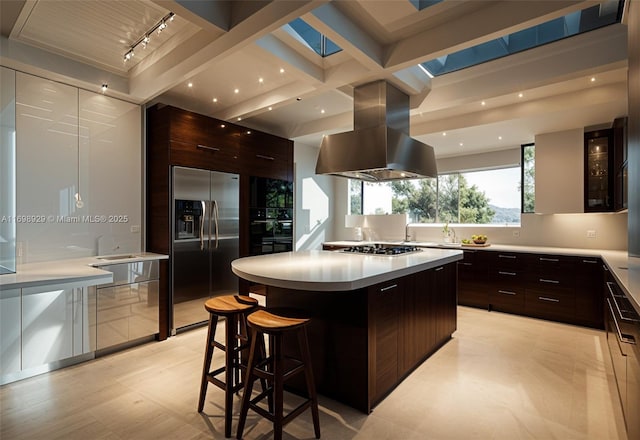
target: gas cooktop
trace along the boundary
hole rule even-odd
[[[343,249],[343,252],[362,254],[385,255],[399,255],[422,251],[422,249],[415,246],[403,245],[393,245],[373,244],[368,245],[363,245],[353,246]]]

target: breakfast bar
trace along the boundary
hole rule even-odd
[[[269,308],[285,309],[310,318],[309,339],[315,381],[319,392],[341,402],[368,413],[412,371],[448,340],[456,329],[457,278],[456,261],[462,259],[463,251],[447,249],[421,249],[398,255],[365,255],[334,251],[319,251],[288,252],[236,259],[232,264],[233,272],[245,280],[266,285],[266,303]]]

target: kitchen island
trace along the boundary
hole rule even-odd
[[[364,255],[327,251],[290,252],[237,259],[232,264],[232,271],[241,278],[266,285],[266,303],[269,308],[287,308],[288,312],[310,317],[309,336],[315,382],[320,393],[367,413],[387,395],[412,371],[448,340],[456,329],[457,283],[456,262],[464,256],[461,250],[426,249],[402,255]],[[295,348],[295,341],[291,341],[291,349]]]

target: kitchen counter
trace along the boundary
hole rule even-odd
[[[492,244],[486,247],[475,247],[458,244],[426,242],[388,242],[390,244],[404,244],[421,247],[427,247],[436,246],[443,249],[472,249],[477,250],[515,252],[562,255],[592,257],[600,257],[607,266],[620,286],[625,292],[638,312],[640,314],[640,257],[629,257],[627,251],[622,251],[574,248],[532,246]],[[322,243],[331,246],[350,246],[371,244],[374,242],[354,241],[335,241]],[[386,242],[375,242],[379,243],[388,243]]]
[[[283,288],[312,291],[341,291],[354,290],[432,268],[437,266],[454,262],[463,258],[463,252],[455,249],[437,249],[425,248],[424,251],[391,256],[387,255],[369,255],[346,253],[338,251],[324,251],[316,250],[297,252],[285,252],[237,259],[232,262],[232,270],[238,276],[253,282]]]
[[[119,256],[107,256],[101,257],[97,256],[63,260],[31,263],[18,265],[16,273],[0,275],[0,291],[20,288],[42,286],[59,283],[84,283],[91,285],[107,283],[113,280],[112,272],[100,269],[100,267],[114,264],[163,259],[168,259],[167,255],[143,252]]]

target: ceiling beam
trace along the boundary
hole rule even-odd
[[[231,27],[231,2],[226,0],[222,1],[196,0],[151,0],[156,4],[175,13],[177,15],[184,18],[204,30],[214,27],[216,32],[223,31],[228,31]]]
[[[171,55],[160,60],[152,68],[148,68],[130,78],[130,91],[134,95],[151,99],[168,90],[188,78],[207,69],[228,55],[245,47],[299,16],[327,2],[329,0],[300,0],[296,1],[276,0],[267,4],[258,11],[238,24],[221,36],[203,47],[192,50],[174,50]]]
[[[452,22],[444,23],[436,27],[424,30],[412,36],[397,42],[389,47],[383,64],[386,68],[395,70],[408,67],[498,38],[507,34],[528,28],[599,3],[591,0],[569,0],[537,1],[527,0],[517,1],[507,0],[493,3],[470,14],[463,16]]]

